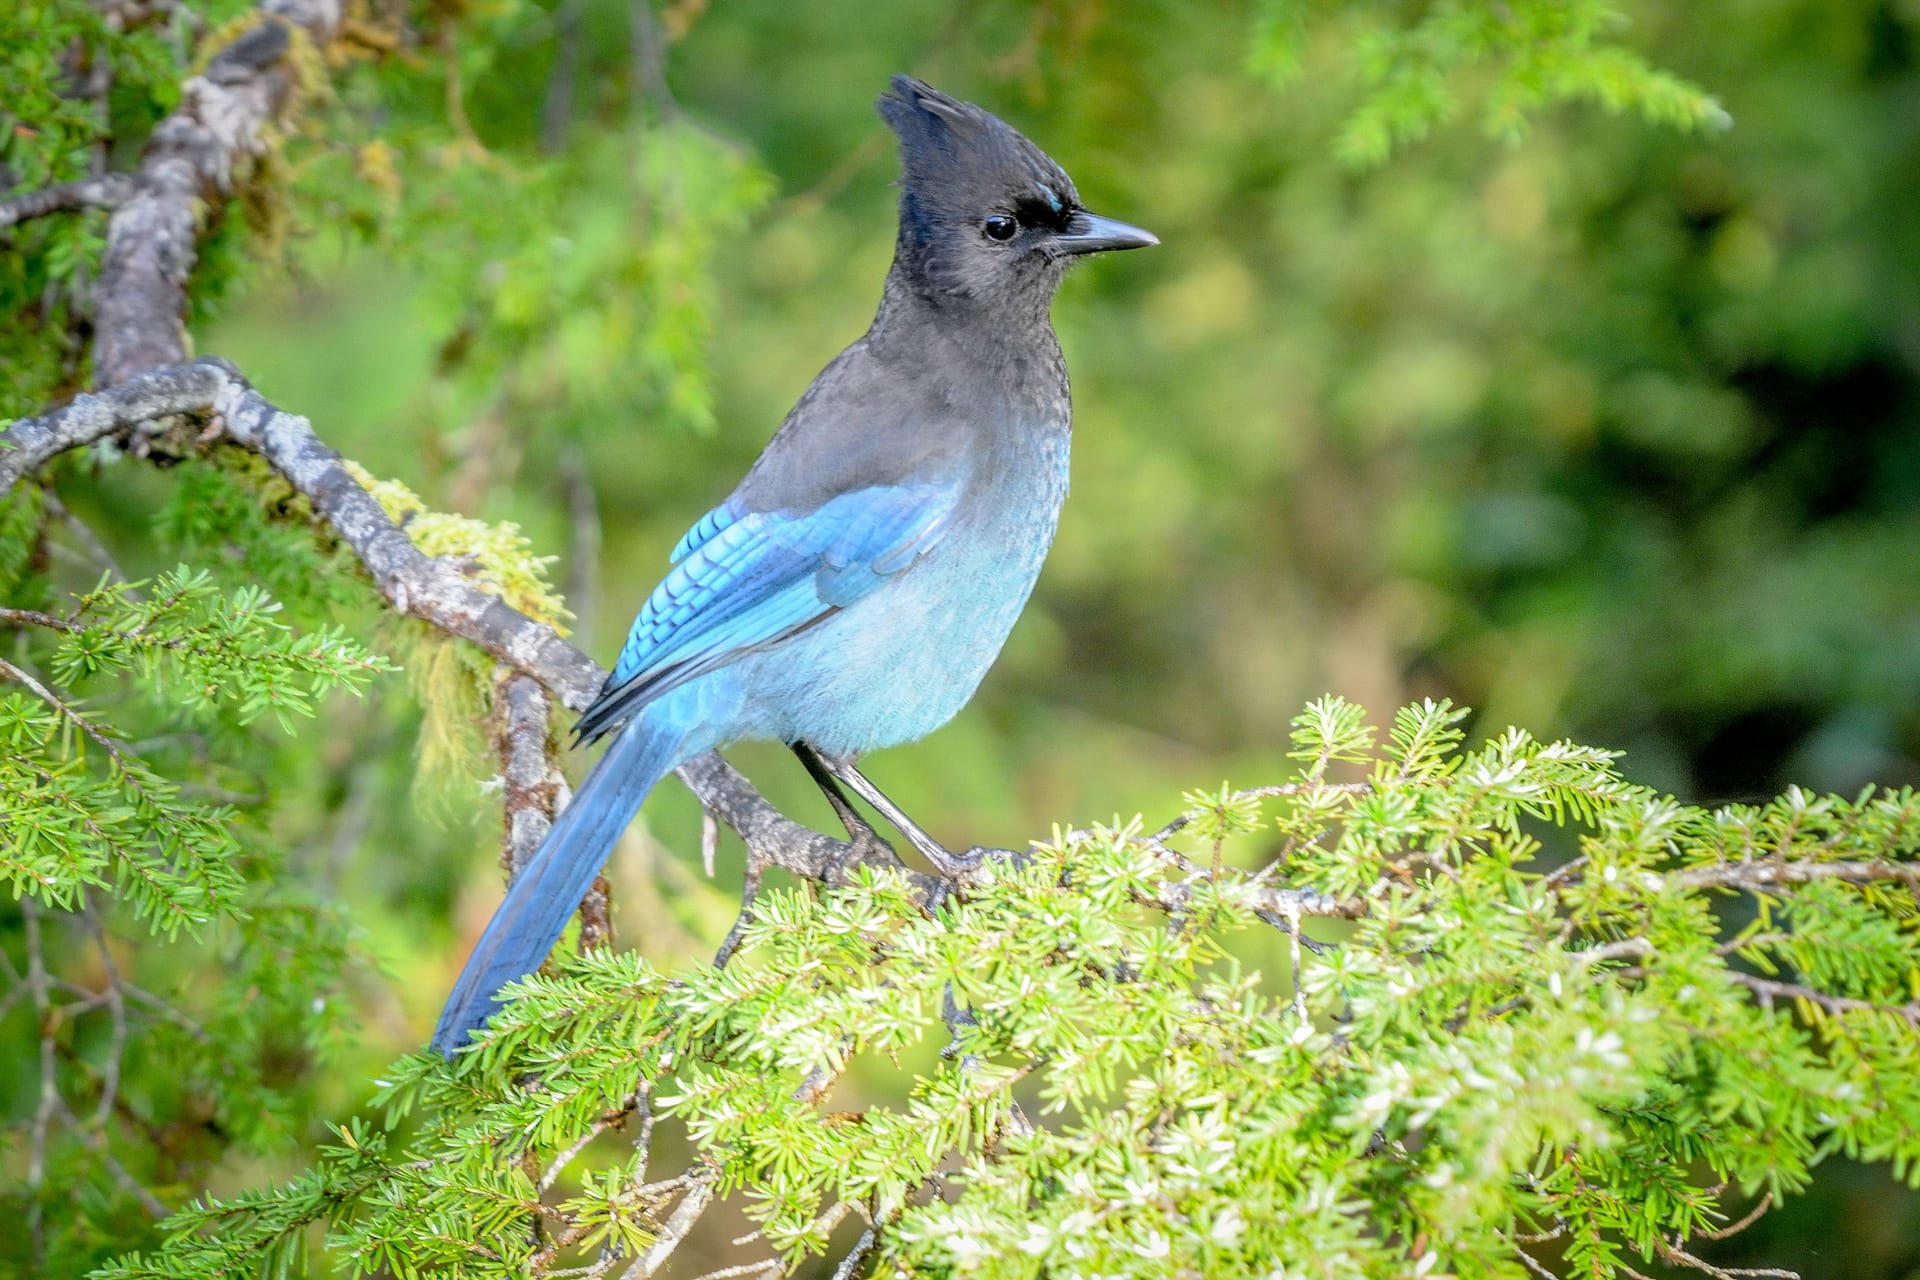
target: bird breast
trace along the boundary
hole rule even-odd
[[[748,705],[766,709],[767,721],[752,735],[806,742],[831,754],[852,754],[918,739],[944,724],[968,701],[1003,646],[1031,593],[1056,530],[1068,480],[1069,435],[1063,415],[1057,422],[1035,424],[999,450],[989,471],[977,475],[944,537],[897,579],[772,651],[750,658]]]

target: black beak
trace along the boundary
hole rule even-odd
[[[1055,241],[1066,253],[1079,255],[1154,246],[1159,243],[1158,238],[1150,232],[1138,227],[1080,210],[1072,215],[1067,231],[1056,236]]]

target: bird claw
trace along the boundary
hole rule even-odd
[[[854,850],[855,862],[891,865],[898,865],[898,857],[892,845],[879,835],[872,827],[863,823],[855,827],[849,826],[849,842]]]
[[[973,883],[988,863],[1006,861],[1017,867],[1023,865],[1029,857],[1026,853],[989,846],[974,846],[963,852],[948,851],[943,847],[930,843],[915,846],[934,866],[939,877],[952,885],[961,886]]]
[[[921,853],[932,863],[941,878],[951,883],[962,884],[971,881],[985,864],[990,851],[978,846],[961,853],[951,852],[937,845],[920,848]]]

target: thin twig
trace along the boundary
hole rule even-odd
[[[785,1264],[777,1259],[766,1259],[761,1261],[730,1266],[704,1273],[694,1280],[742,1280],[750,1276],[778,1276],[785,1270]]]
[[[554,1157],[537,1184],[539,1192],[544,1193],[552,1188],[566,1169],[592,1141],[622,1121],[629,1112],[621,1111],[600,1118],[593,1122],[581,1136]]]
[[[649,1280],[663,1267],[689,1234],[713,1197],[713,1183],[711,1175],[703,1175],[691,1182],[680,1202],[661,1226],[654,1242],[623,1274],[622,1280]]]
[[[128,174],[114,173],[56,184],[0,201],[0,231],[22,222],[56,213],[95,209],[116,209],[131,197],[134,189],[133,178]]]
[[[104,993],[111,1020],[111,1035],[102,1076],[102,1094],[96,1108],[93,1124],[96,1129],[103,1129],[113,1112],[118,1099],[121,1072],[128,1036],[128,1025],[125,996],[107,938],[92,897],[85,897],[82,915],[95,942],[106,983]]]
[[[665,68],[664,41],[649,0],[629,0],[630,44],[631,73],[633,82],[655,105],[663,119],[673,120],[679,113],[678,105],[667,84]]]
[[[753,907],[760,889],[764,872],[764,864],[750,849],[748,863],[743,877],[741,906],[734,922],[722,942],[713,962],[714,968],[725,968],[744,940],[746,930],[754,922]]]
[[[67,507],[50,487],[45,493],[46,510],[64,525],[97,565],[106,572],[110,580],[123,586],[130,581],[105,544],[93,530]]]
[[[1803,860],[1709,865],[1671,873],[1665,877],[1667,884],[1690,890],[1727,889],[1761,892],[1785,885],[1833,881],[1856,883],[1896,881],[1920,888],[1920,863],[1903,863],[1882,861],[1818,861]]]
[[[563,0],[554,11],[555,37],[555,54],[541,111],[540,140],[542,150],[550,154],[564,149],[572,117],[581,42],[581,12],[584,0]]]
[[[1770,1001],[1776,999],[1805,1000],[1834,1014],[1853,1012],[1870,1012],[1893,1016],[1914,1026],[1920,1026],[1920,999],[1893,1005],[1830,994],[1801,984],[1777,981],[1728,969],[1727,976]]]
[[[1785,1269],[1767,1268],[1722,1268],[1706,1261],[1677,1246],[1656,1240],[1654,1249],[1664,1261],[1701,1272],[1715,1280],[1738,1280],[1745,1277],[1754,1280],[1801,1280],[1799,1273]]]
[[[1527,1269],[1542,1280],[1559,1280],[1558,1276],[1533,1257],[1525,1250],[1514,1244],[1513,1248],[1516,1255]]]
[[[28,1165],[28,1232],[31,1254],[36,1270],[44,1257],[44,1203],[40,1194],[47,1174],[47,1146],[51,1123],[61,1104],[57,1081],[55,1040],[57,1023],[51,999],[49,977],[45,962],[40,905],[32,896],[21,897],[27,964],[26,982],[32,997],[39,1030],[39,1095],[30,1130]]]
[[[67,619],[32,610],[0,607],[0,625],[19,626],[35,626],[58,631],[67,634],[77,634],[85,629],[79,625]]]
[[[1694,1238],[1705,1241],[1715,1242],[1727,1239],[1748,1229],[1770,1210],[1773,1204],[1773,1193],[1769,1191],[1763,1195],[1760,1201],[1743,1217],[1727,1226],[1714,1231],[1698,1233]]]
[[[877,1227],[869,1226],[858,1239],[850,1253],[836,1266],[831,1280],[851,1280],[857,1269],[872,1251],[877,1241]]]
[[[1584,965],[1590,968],[1595,965],[1632,957],[1645,957],[1654,954],[1655,948],[1649,940],[1641,937],[1631,937],[1585,949],[1575,953]]]
[[[1300,914],[1297,906],[1290,906],[1286,911],[1290,949],[1292,994],[1290,1004],[1291,1013],[1303,1024],[1309,1024],[1311,1020],[1306,1005],[1304,995],[1304,973],[1301,940]]]

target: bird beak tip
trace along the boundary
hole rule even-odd
[[[1073,229],[1059,238],[1059,242],[1069,253],[1084,254],[1150,247],[1160,244],[1159,238],[1150,231],[1103,216],[1082,212],[1074,220]]]

